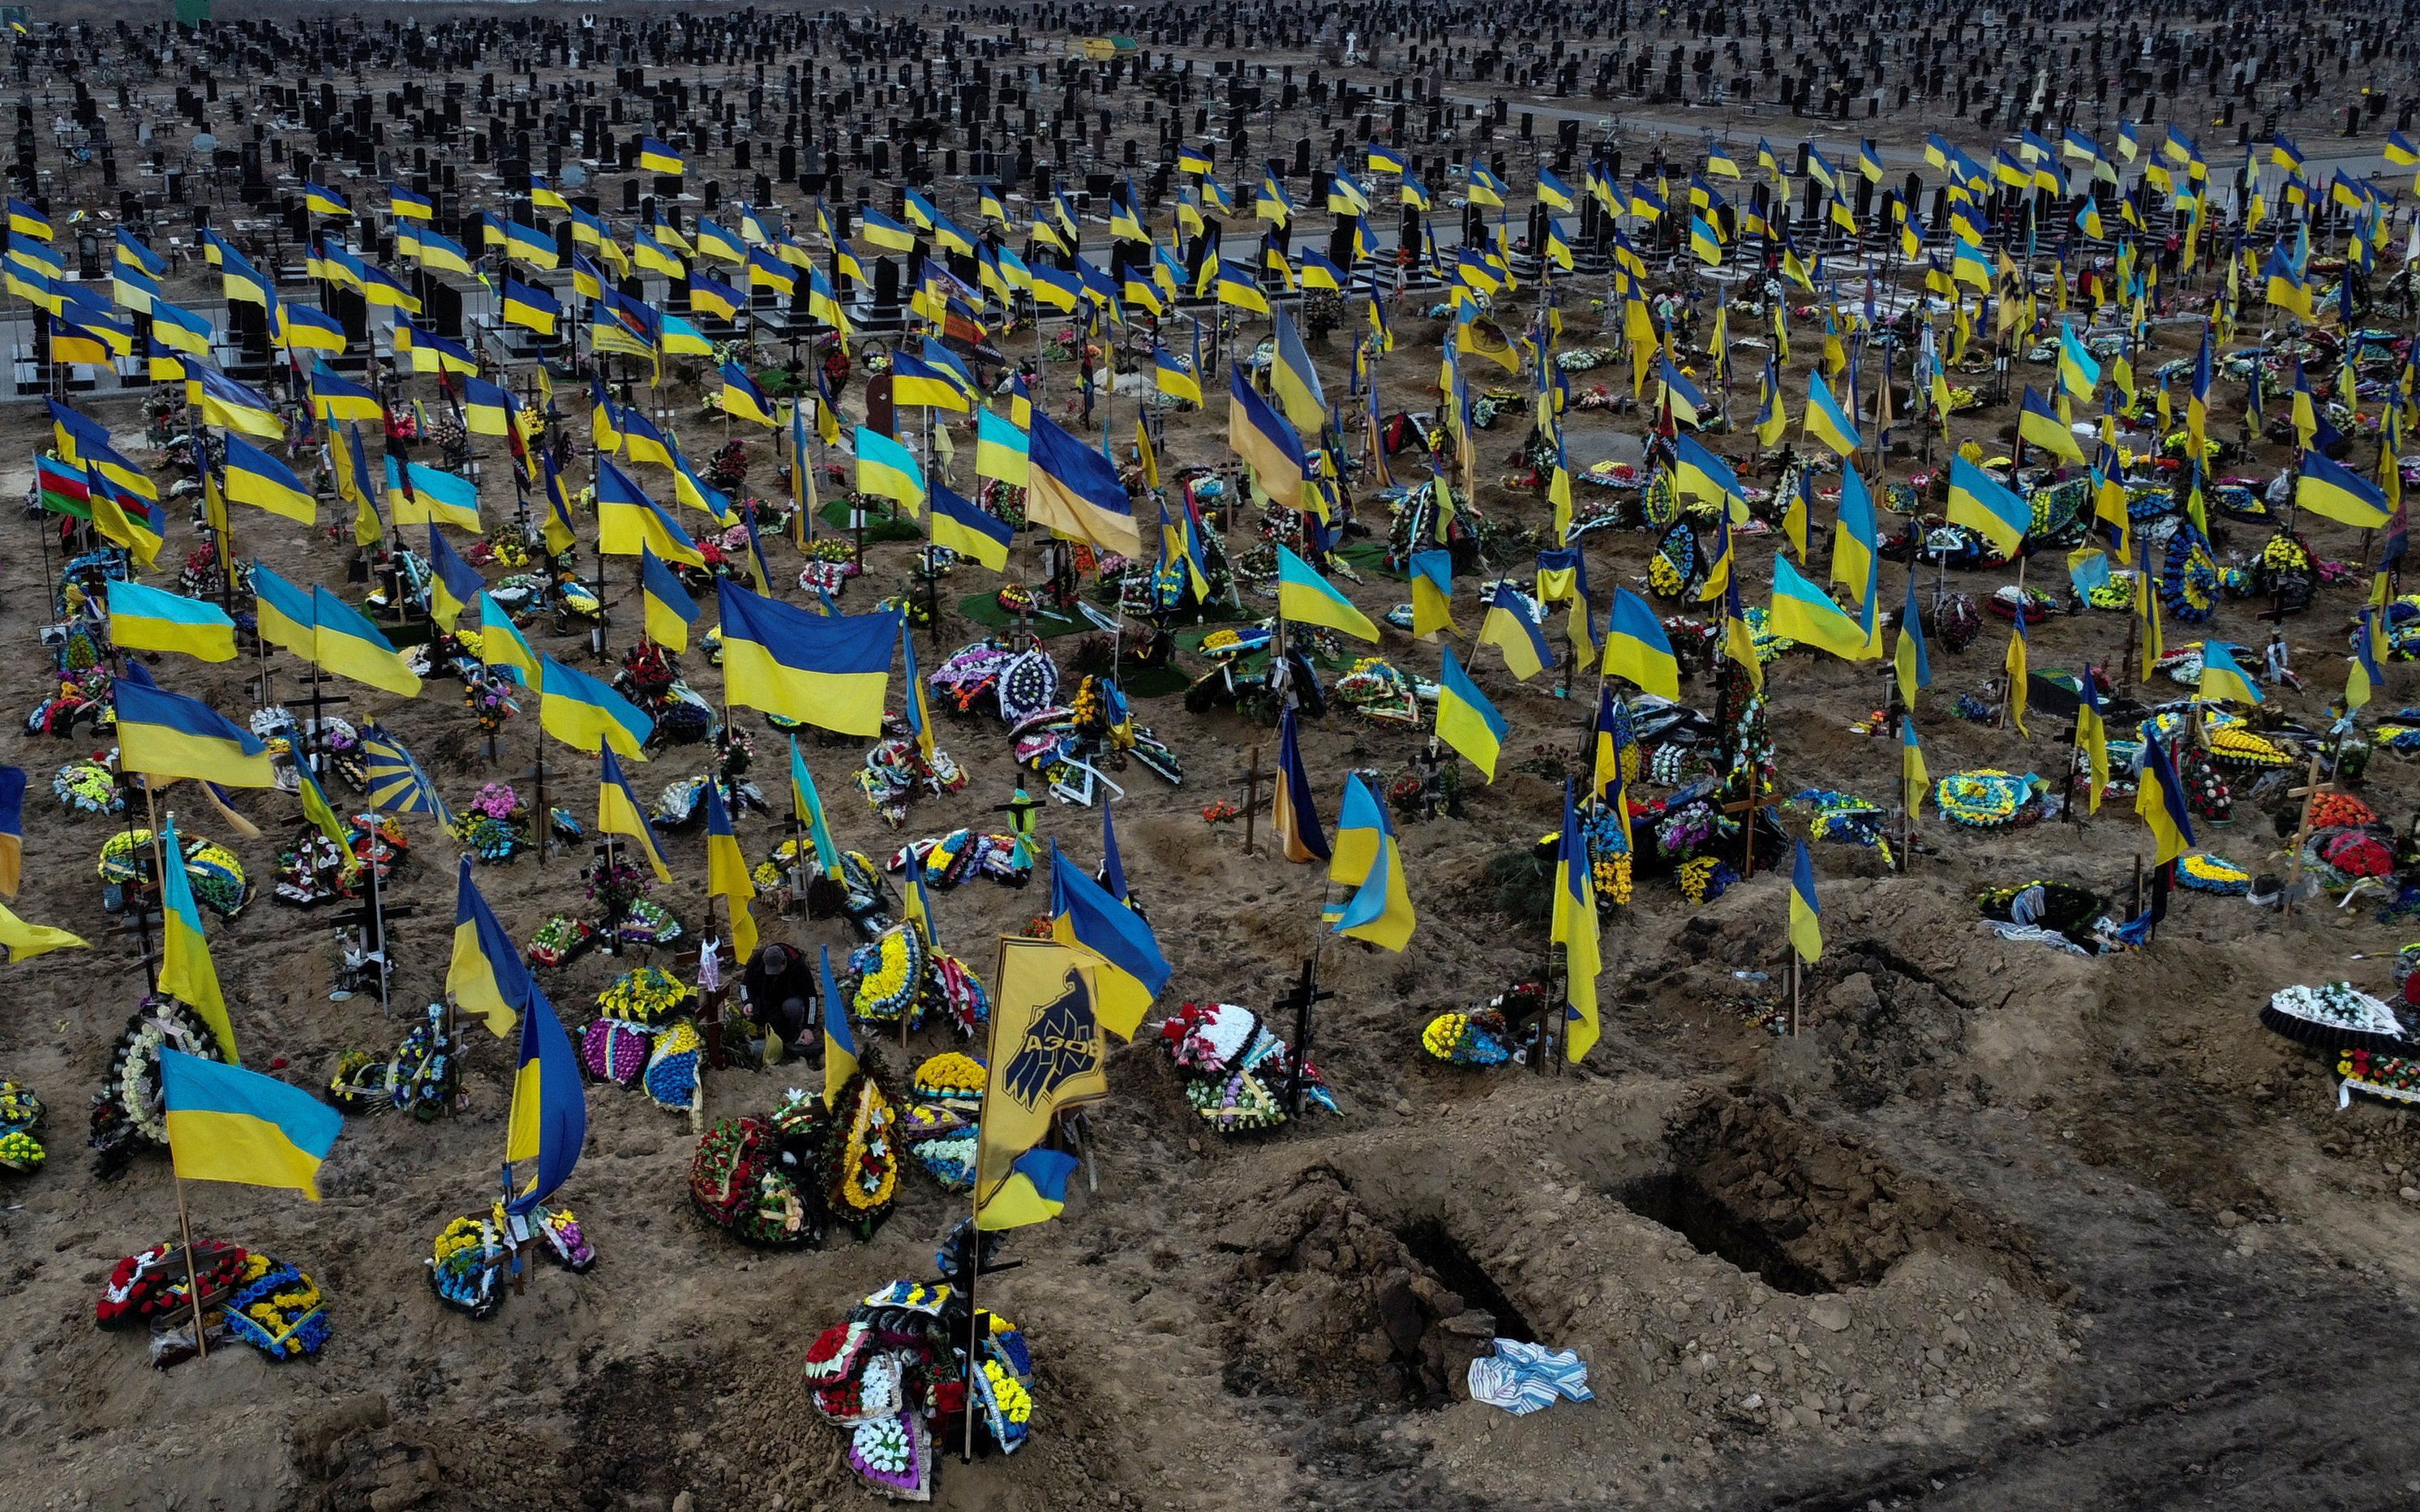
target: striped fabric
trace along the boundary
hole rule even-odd
[[[1495,1340],[1496,1355],[1472,1361],[1466,1381],[1473,1400],[1499,1407],[1515,1415],[1526,1415],[1552,1405],[1559,1397],[1578,1403],[1594,1399],[1587,1384],[1587,1366],[1573,1350],[1551,1351],[1542,1346],[1500,1337]]]

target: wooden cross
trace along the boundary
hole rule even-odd
[[[1758,810],[1780,807],[1788,800],[1776,794],[1772,795],[1751,796],[1742,800],[1723,805],[1721,810],[1724,813],[1743,815],[1743,858],[1742,880],[1752,878],[1754,872],[1754,851],[1753,844],[1754,825]]]
[[[1260,763],[1260,748],[1256,745],[1250,748],[1248,770],[1245,776],[1235,783],[1245,789],[1246,796],[1242,810],[1245,827],[1244,853],[1249,856],[1254,854],[1255,821],[1260,804],[1260,785],[1264,775]]]
[[[2311,816],[2316,797],[2322,795],[2334,795],[2345,791],[2332,782],[2321,782],[2319,776],[2320,759],[2315,752],[2308,760],[2305,786],[2288,789],[2287,795],[2302,799],[2299,820],[2292,845],[2289,875],[2280,899],[2281,915],[2291,917],[2297,888],[2304,870],[2304,853],[2311,827]]]

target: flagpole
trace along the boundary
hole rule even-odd
[[[380,843],[380,814],[372,795],[367,811],[369,821],[369,856],[364,860],[369,873],[372,955],[377,970],[377,993],[382,1016],[390,1013],[387,953],[383,931],[382,898],[379,873],[378,852]]]
[[[180,1175],[175,1172],[172,1142],[172,1180],[178,1217],[180,1236],[188,1273],[189,1297],[192,1306],[196,1357],[207,1359],[208,1351],[202,1295],[200,1288],[188,1211]]]

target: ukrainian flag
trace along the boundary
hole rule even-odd
[[[1879,659],[1879,653],[1860,621],[1841,609],[1819,586],[1805,577],[1783,557],[1776,555],[1774,563],[1773,594],[1768,622],[1776,634],[1810,644],[1849,661]]]
[[[384,458],[386,501],[395,525],[444,524],[474,534],[482,532],[476,485],[469,480],[417,462],[399,470],[396,458],[391,455]]]
[[[1249,383],[1241,368],[1231,366],[1229,445],[1251,469],[1274,501],[1290,508],[1304,508],[1304,480],[1310,470],[1299,439],[1291,424],[1279,416]]]
[[[1215,291],[1217,301],[1220,305],[1233,307],[1266,316],[1270,312],[1265,293],[1246,269],[1222,263],[1216,275]]]
[[[310,659],[327,671],[406,698],[418,695],[422,680],[406,667],[393,646],[369,620],[323,588],[313,586],[313,649]]]
[[[721,407],[726,415],[771,428],[777,424],[771,404],[761,388],[747,372],[735,362],[725,362],[720,369]]]
[[[316,500],[288,468],[272,455],[231,434],[223,442],[225,497],[234,502],[247,504],[307,525],[316,524]]]
[[[1440,691],[1435,721],[1436,736],[1479,769],[1491,783],[1504,741],[1509,737],[1509,725],[1466,673],[1450,644],[1441,648]]]
[[[1723,459],[1690,437],[1679,436],[1674,440],[1675,484],[1683,496],[1725,505],[1733,513],[1745,508],[1745,490],[1733,471]]]
[[[2165,866],[2195,844],[2184,792],[2163,742],[2154,738],[2144,741],[2142,776],[2136,792],[2135,811],[2144,819],[2155,841],[2155,866]]]
[[[868,206],[861,208],[859,234],[862,239],[879,249],[892,252],[911,252],[917,239],[912,230],[891,217]]]
[[[1408,558],[1415,637],[1431,640],[1437,632],[1459,635],[1451,615],[1451,556],[1443,548],[1412,553]]]
[[[1497,646],[1502,652],[1507,667],[1517,679],[1525,682],[1554,663],[1554,656],[1546,642],[1529,597],[1506,580],[1498,582],[1474,644]]]
[[[642,136],[636,158],[640,171],[673,177],[681,177],[685,172],[684,158],[665,144],[651,136]]]
[[[1279,611],[1280,618],[1302,624],[1326,626],[1375,643],[1380,637],[1369,618],[1304,560],[1284,546],[1278,543],[1279,586]]]
[[[492,1033],[500,1038],[510,1031],[536,993],[519,948],[501,925],[473,880],[472,856],[461,856],[458,878],[458,911],[444,988],[462,1011],[481,1017]]]
[[[1575,1063],[1583,1058],[1597,1041],[1600,1032],[1596,980],[1601,969],[1599,929],[1590,861],[1575,798],[1576,782],[1567,778],[1563,821],[1558,845],[1549,941],[1566,947],[1565,1058]]]
[[[23,839],[23,800],[27,776],[22,767],[0,766],[0,894],[12,898],[18,895],[22,878]]]
[[[341,323],[334,316],[313,307],[282,301],[276,308],[277,339],[290,350],[342,353],[349,347],[349,338]]]
[[[928,488],[923,471],[913,455],[896,440],[861,424],[854,430],[857,486],[860,492],[894,501],[920,519],[925,512]],[[914,361],[913,357],[902,351],[899,360]]]
[[[160,838],[161,853],[166,859],[166,873],[162,879],[163,953],[158,980],[160,991],[190,1005],[211,1028],[222,1057],[230,1064],[240,1063],[237,1043],[185,866],[184,856],[171,813]]]
[[[1310,795],[1311,789],[1299,752],[1295,712],[1291,707],[1280,710],[1279,748],[1272,797],[1271,825],[1280,838],[1281,849],[1288,859],[1296,863],[1326,859],[1330,852]]]
[[[1789,938],[1800,961],[1806,964],[1815,964],[1822,959],[1823,946],[1820,915],[1810,855],[1804,840],[1795,842],[1789,905]]]
[[[163,1047],[160,1055],[160,1081],[172,1161],[178,1178],[296,1190],[318,1201],[317,1173],[343,1127],[343,1117],[310,1094],[271,1077]]]
[[[593,749],[602,743],[622,757],[644,763],[644,747],[652,731],[654,721],[603,682],[540,654],[536,656],[537,675],[529,685],[540,691],[540,728],[566,745],[582,750]]]
[[[2393,512],[2382,490],[2349,469],[2312,450],[2303,454],[2296,491],[2296,505],[2332,520],[2366,529],[2385,527]]]
[[[1077,948],[1098,959],[1094,979],[1095,1009],[1102,1027],[1130,1041],[1152,1002],[1172,975],[1147,920],[1068,861],[1053,841],[1050,857],[1052,938]]]
[[[527,1160],[535,1165],[506,1208],[508,1213],[525,1216],[561,1187],[577,1165],[586,1133],[586,1104],[581,1061],[551,1002],[532,980],[525,998],[508,1119],[506,1149],[507,1185],[511,1184],[510,1167]]]
[[[2203,650],[2203,667],[2197,696],[2203,700],[2257,704],[2266,702],[2257,686],[2236,660],[2234,653],[2238,648],[2225,642],[2205,640]]]
[[[668,561],[703,568],[704,555],[682,527],[613,462],[597,460],[598,549],[601,554],[636,556],[650,548]]]
[[[1876,586],[1876,554],[1879,538],[1879,524],[1870,492],[1854,468],[1843,468],[1831,559],[1830,582],[1847,585],[1861,600]]]
[[[747,297],[736,288],[696,272],[690,280],[690,305],[694,312],[727,321],[735,320],[747,302]]]
[[[1810,373],[1808,402],[1805,414],[1804,434],[1821,440],[1838,455],[1845,457],[1861,447],[1862,440],[1856,428],[1838,404],[1820,373]]]
[[[1029,475],[1025,508],[1029,521],[1101,548],[1133,558],[1142,555],[1141,533],[1124,484],[1109,458],[1075,438],[1043,414],[1034,414],[1028,439]]]
[[[1200,408],[1202,403],[1199,378],[1186,360],[1172,354],[1155,343],[1154,349],[1155,380],[1159,393]]]
[[[2001,556],[2012,559],[2018,554],[2032,521],[2031,505],[1978,466],[1962,456],[1952,456],[1949,498],[1946,515],[1949,522],[1968,527],[1982,534]]]
[[[432,525],[428,529],[428,557],[431,569],[430,591],[430,616],[439,625],[449,631],[456,628],[461,611],[484,594],[485,580],[450,545]]]
[[[928,523],[933,543],[976,561],[993,571],[1004,571],[1014,532],[1007,522],[942,485],[934,488]]]
[[[256,629],[261,640],[308,660],[313,656],[314,613],[312,595],[281,577],[256,558],[252,564],[252,583],[256,599]]]
[[[2019,437],[2075,465],[2082,465],[2084,460],[2080,448],[2071,428],[2031,385],[2025,385],[2022,393],[2019,424]]]
[[[204,423],[262,439],[282,441],[287,432],[269,400],[213,366],[202,365],[194,375],[199,384],[199,406]],[[154,332],[162,330],[155,312]]]
[[[1294,322],[1281,308],[1277,314],[1274,355],[1270,369],[1270,384],[1286,415],[1297,430],[1319,434],[1327,418],[1327,406],[1316,370]]]
[[[540,686],[537,656],[514,624],[508,612],[483,590],[477,596],[480,614],[480,644],[482,663],[490,669],[509,670],[520,683],[535,690]]]
[[[1015,1157],[1005,1179],[981,1207],[976,1215],[976,1227],[986,1234],[1054,1220],[1064,1209],[1069,1180],[1080,1164],[1076,1156],[1047,1148],[1032,1148]]]
[[[677,653],[688,649],[690,627],[701,613],[672,568],[644,545],[641,553],[644,631],[647,638]]]
[[[749,908],[756,895],[751,872],[740,847],[718,781],[708,780],[704,795],[706,829],[707,894],[724,898],[735,960],[743,967],[753,958],[760,934]]]
[[[1604,675],[1623,677],[1644,690],[1671,701],[1679,700],[1678,666],[1668,639],[1650,605],[1633,594],[1616,587],[1608,617],[1601,671]]]
[[[602,834],[626,836],[637,841],[658,881],[669,884],[674,879],[657,839],[646,819],[644,810],[631,790],[609,744],[597,747],[601,764],[597,826]]]
[[[268,751],[263,743],[202,702],[123,677],[114,684],[121,770],[169,779],[193,779],[232,787],[265,788],[278,785]]]
[[[308,375],[316,417],[323,422],[384,422],[384,408],[374,390],[341,377],[321,361],[316,363]]]
[[[174,652],[209,662],[227,662],[235,657],[234,622],[219,607],[125,579],[110,579],[107,584],[108,626],[112,642],[123,651]]]
[[[892,657],[902,615],[895,609],[858,616],[813,614],[756,594],[727,580],[721,587],[726,697],[730,702],[846,734],[878,736]]]
[[[1323,905],[1323,919],[1333,933],[1374,944],[1391,952],[1401,952],[1417,925],[1403,870],[1400,848],[1381,804],[1357,773],[1348,775],[1327,880],[1349,890],[1347,898]]]

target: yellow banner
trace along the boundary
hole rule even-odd
[[[1091,954],[1052,940],[1004,936],[1000,939],[987,1057],[989,1074],[980,1124],[975,1205],[979,1210],[1007,1180],[1015,1160],[1045,1140],[1056,1111],[1106,1097],[1105,1047],[1096,1011]]]

